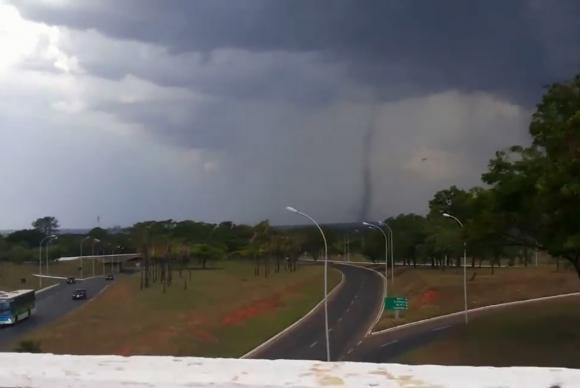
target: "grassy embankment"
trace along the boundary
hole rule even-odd
[[[267,278],[263,276],[255,277],[253,264],[248,262],[226,262],[218,264],[224,269],[191,271],[191,276],[185,271],[180,278],[176,270],[173,276],[173,283],[164,293],[159,283],[148,289],[140,290],[140,279],[138,275],[119,279],[97,299],[70,314],[30,335],[28,339],[39,341],[43,352],[79,354],[119,354],[123,355],[144,354],[237,357],[250,350],[301,317],[322,299],[322,268],[318,266],[299,266],[297,271],[293,273],[282,271]],[[340,280],[341,274],[333,269],[329,274],[330,285],[335,286]]]
[[[557,273],[552,266],[541,266],[524,268],[503,268],[495,270],[495,274],[491,275],[489,268],[474,269],[468,268],[468,304],[471,308],[511,301],[538,297],[580,291],[580,281],[574,271],[562,269]],[[382,318],[375,328],[377,330],[427,318],[463,310],[463,274],[462,269],[414,269],[410,268],[395,277],[395,288],[389,287],[389,296],[406,296],[409,300],[409,310],[402,314],[399,320],[394,320],[392,312],[385,312]]]
[[[514,307],[496,314],[480,317],[470,323],[419,348],[402,355],[392,362],[418,364],[466,365],[487,366],[532,366],[580,368],[580,304],[580,296],[556,301],[550,301]]]

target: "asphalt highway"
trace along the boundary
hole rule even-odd
[[[382,302],[384,282],[381,276],[374,271],[350,265],[336,264],[332,267],[339,269],[344,275],[344,282],[336,292],[331,295],[328,301],[331,361],[342,359],[356,348],[376,320]],[[262,359],[289,359],[326,360],[326,347],[324,325],[324,309],[322,303],[313,314],[305,319],[298,325],[274,341],[266,347],[251,355],[251,358]]]
[[[69,285],[64,282],[55,287],[36,294],[36,313],[30,318],[11,326],[0,327],[0,351],[10,351],[19,338],[28,333],[66,314],[84,304],[88,302],[110,283],[106,281],[101,277],[89,279]],[[77,288],[82,288],[87,290],[87,300],[72,300],[72,291]]]
[[[366,337],[344,360],[350,361],[380,363],[392,362],[398,356],[406,352],[426,344],[441,335],[443,335],[464,322],[462,316],[453,316],[450,317],[406,327],[397,328],[380,334],[374,334]]]

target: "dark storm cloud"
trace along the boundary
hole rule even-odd
[[[529,115],[545,84],[568,78],[580,69],[580,3],[575,1],[429,1],[195,0],[171,1],[161,0],[13,0],[23,17],[53,25],[66,26],[55,45],[79,64],[79,70],[62,77],[36,109],[79,111],[63,121],[68,126],[85,130],[87,117],[93,117],[95,135],[108,132],[131,133],[125,138],[132,152],[144,152],[133,174],[148,176],[149,186],[140,186],[145,193],[155,186],[172,187],[150,197],[167,197],[166,204],[158,207],[152,198],[143,199],[143,213],[118,212],[125,219],[193,214],[202,218],[253,221],[267,217],[282,223],[297,221],[281,211],[287,203],[316,211],[323,221],[348,221],[422,210],[434,191],[452,184],[475,185],[495,149],[528,141],[526,131]],[[41,54],[19,66],[40,70],[55,69],[54,58]],[[107,169],[102,174],[122,180],[134,170],[127,165],[123,169]],[[111,196],[111,203],[141,195],[130,189]],[[20,112],[33,101],[32,97],[13,106],[12,112]],[[39,94],[37,82],[30,82],[30,97]],[[31,76],[27,72],[14,86],[15,91]],[[78,130],[79,144],[91,145]],[[147,216],[148,207],[156,207],[158,214]],[[19,101],[7,93],[3,101]],[[150,161],[151,167],[139,166]]]
[[[483,90],[495,92],[527,104],[534,103],[543,84],[566,76],[580,67],[580,45],[576,45],[580,37],[580,3],[574,0],[553,2],[496,0],[476,2],[460,0],[431,2],[334,0],[330,1],[293,0],[289,1],[250,0],[244,1],[217,0],[197,1],[132,0],[120,2],[111,0],[76,2],[69,6],[38,5],[32,1],[17,2],[25,16],[48,22],[82,29],[93,28],[114,37],[157,43],[176,52],[209,51],[219,48],[238,48],[256,51],[322,51],[329,59],[347,62],[353,77],[377,86],[377,95],[392,98],[389,89],[402,83],[419,84],[421,88],[400,88],[399,93],[417,94],[454,88],[468,91]],[[558,52],[553,47],[564,47]]]

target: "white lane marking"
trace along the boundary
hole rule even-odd
[[[347,354],[351,354],[352,353],[354,349],[352,348],[348,350]]]
[[[350,311],[350,307],[346,309],[346,312],[349,312]]]
[[[381,348],[389,346],[398,342],[398,340],[394,340],[389,342],[388,342],[380,346]]]
[[[357,342],[357,346],[361,346],[360,345],[362,342],[362,340],[360,340]]]
[[[312,348],[318,344],[318,341],[316,341],[310,345],[310,348]]]
[[[338,320],[338,322],[342,322],[343,318],[344,317],[340,317]]]
[[[438,327],[431,330],[432,331],[439,331],[447,329],[448,328],[452,326],[450,325],[446,325],[444,326]]]

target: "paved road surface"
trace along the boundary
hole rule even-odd
[[[353,266],[337,264],[333,266],[344,273],[344,283],[337,292],[330,297],[328,302],[329,318],[331,360],[341,360],[350,350],[354,349],[374,323],[376,319],[383,295],[383,278],[374,271]],[[269,359],[293,359],[326,360],[326,355],[324,325],[324,312],[323,305],[312,315],[303,321],[296,327],[279,338],[266,348],[252,355],[252,358]]]
[[[46,324],[71,311],[90,300],[110,282],[106,282],[103,278],[90,279],[71,285],[64,283],[36,295],[36,314],[24,321],[20,322],[13,326],[4,327],[0,327],[0,351],[9,351],[17,340],[20,337],[41,326]],[[82,288],[87,289],[88,299],[83,301],[73,301],[71,297],[72,291],[76,288]]]
[[[465,324],[463,313],[452,316],[446,316],[425,322],[410,326],[398,328],[379,334],[368,336],[363,341],[345,360],[351,361],[382,363],[394,362],[398,356],[428,343],[437,337],[446,335]],[[487,310],[469,312],[469,319],[473,320],[484,315],[495,314],[500,314],[507,309],[516,307],[510,304]],[[549,303],[540,299],[529,303]],[[569,295],[561,298],[580,298],[580,296]]]
[[[452,317],[433,322],[429,322],[409,327],[398,329],[382,334],[368,336],[363,341],[353,352],[346,357],[346,360],[351,361],[381,363],[392,362],[394,358],[406,352],[421,346],[459,325],[463,323],[463,317]]]

